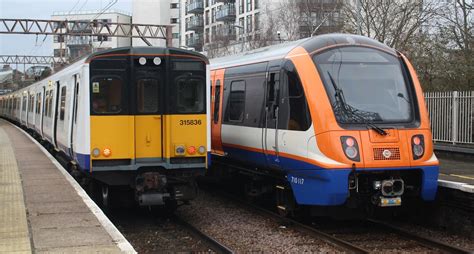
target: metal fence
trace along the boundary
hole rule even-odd
[[[450,91],[448,92],[428,92],[424,94],[431,121],[431,126],[433,134],[433,141],[448,142],[455,144],[474,144],[474,91]]]

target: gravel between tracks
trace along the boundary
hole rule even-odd
[[[132,245],[138,253],[171,253],[182,252],[187,253],[194,252],[210,252],[207,246],[199,239],[189,232],[189,230],[164,217],[160,217],[144,209],[132,209],[127,212],[115,211],[109,216],[114,223]]]
[[[474,252],[474,239],[470,239],[461,235],[459,235],[444,231],[442,229],[421,225],[417,225],[413,222],[403,222],[397,221],[392,223],[410,232],[415,233],[422,236],[432,238],[448,244],[466,249]]]
[[[227,246],[237,252],[293,253],[310,252],[341,252],[341,251],[321,240],[281,225],[273,219],[266,217],[244,208],[240,207],[233,202],[220,197],[215,196],[208,192],[202,191],[196,200],[189,206],[180,207],[177,212],[180,217]]]

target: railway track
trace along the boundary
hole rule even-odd
[[[437,252],[460,253],[474,253],[474,252],[433,239],[416,234],[385,222],[373,219],[369,219],[366,221],[359,221],[355,227],[348,226],[347,222],[340,222],[342,225],[336,226],[331,223],[324,222],[323,228],[316,223],[310,224],[289,218],[281,217],[278,213],[239,198],[231,194],[221,192],[217,195],[221,195],[251,209],[256,212],[274,219],[285,225],[303,233],[310,234],[339,248],[350,253],[362,253],[385,252],[389,251],[404,252]]]
[[[229,248],[212,237],[208,235],[200,230],[179,217],[180,216],[174,215],[173,220],[178,224],[182,226],[187,229],[198,238],[202,240],[209,248],[217,253],[227,254],[234,253],[234,251],[233,251]]]

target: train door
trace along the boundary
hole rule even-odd
[[[280,89],[280,66],[274,66],[268,68],[267,77],[265,91],[265,118],[263,132],[263,150],[265,154],[267,165],[272,168],[279,168],[280,160],[279,161],[278,134],[278,125]]]
[[[53,93],[54,106],[54,107],[51,108],[54,109],[52,117],[53,117],[52,121],[53,131],[53,136],[52,143],[56,149],[58,147],[57,142],[57,137],[58,121],[60,110],[59,99],[60,95],[59,97],[60,82],[58,81],[56,81],[54,90],[50,91]]]
[[[80,75],[76,74],[73,77],[73,84],[72,107],[72,113],[69,114],[73,116],[71,117],[70,118],[70,134],[69,139],[70,149],[69,151],[71,158],[74,158],[75,142],[74,135],[74,131],[77,127],[76,122],[77,124],[77,113],[78,101],[79,87],[80,81],[79,76]]]
[[[165,79],[160,76],[161,72],[140,70],[136,72],[134,88],[136,96],[136,109],[137,113],[135,116],[135,156],[138,161],[146,162],[163,161],[163,121],[164,93]]]
[[[220,155],[224,155],[222,144],[221,128],[222,126],[222,102],[224,79],[224,70],[218,70],[213,73],[211,78],[212,82],[211,109],[212,109],[211,114],[212,112],[211,119],[211,132],[212,140],[211,147],[214,154]]]

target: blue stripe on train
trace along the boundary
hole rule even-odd
[[[290,183],[296,200],[298,204],[311,205],[340,205],[344,204],[348,196],[348,179],[351,169],[325,169],[309,163],[285,157],[277,157],[273,155],[268,156],[269,163],[277,164],[287,173],[287,179]],[[418,169],[422,170],[422,185],[421,196],[423,200],[430,201],[435,199],[437,188],[437,181],[439,170],[439,166],[426,166],[428,167],[404,168],[358,168],[357,171],[399,170],[411,170]],[[267,159],[263,153],[256,152],[232,147],[224,147],[230,158],[239,159],[245,158],[244,161],[258,166],[265,167]]]
[[[80,167],[83,171],[89,171],[90,167],[90,156],[91,155],[87,154],[74,153],[74,158],[77,163],[78,161],[78,163]]]

